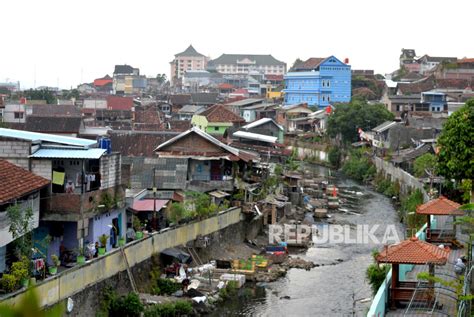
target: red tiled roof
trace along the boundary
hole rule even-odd
[[[278,81],[283,81],[283,75],[267,74],[269,75],[265,75],[265,79],[267,80]]]
[[[200,113],[199,115],[205,116],[207,118],[208,122],[246,122],[243,118],[239,116],[223,105],[218,104],[211,107]]]
[[[464,58],[457,61],[459,63],[474,63],[474,58]]]
[[[397,88],[404,94],[411,94],[420,93],[431,90],[436,87],[435,86],[436,84],[433,76],[430,76],[420,80],[410,83],[398,83]]]
[[[112,96],[108,96],[107,99],[107,108],[110,110],[130,110],[133,106],[133,98],[129,97]]]
[[[222,83],[218,85],[218,89],[233,89],[234,87],[234,86],[228,83]]]
[[[44,178],[34,174],[5,160],[0,160],[0,204],[3,204],[15,199],[19,198],[34,191],[38,190],[50,183],[50,181]]]
[[[417,207],[416,212],[417,214],[428,215],[463,215],[464,213],[458,209],[461,205],[450,200],[443,196],[440,196],[439,198],[431,200],[428,202]]]
[[[432,263],[433,264],[444,264],[447,262],[450,252],[450,248],[441,248],[438,246],[422,241],[415,237],[413,237],[396,244],[392,245],[387,248],[382,250],[376,258],[377,262],[382,263],[408,264],[412,264],[416,265]]]
[[[139,212],[144,211],[153,211],[153,199],[143,199],[145,200],[141,200],[134,202],[131,208],[135,211]],[[169,201],[170,200],[162,200],[156,199],[155,201],[156,211],[160,211]]]
[[[314,58],[310,58],[305,61],[294,66],[294,69],[297,70],[309,70],[317,68],[326,58],[316,58],[312,57]]]
[[[239,88],[241,89],[237,89],[232,92],[232,94],[248,94],[248,90],[243,88]]]
[[[104,86],[108,84],[110,84],[114,81],[111,79],[95,79],[93,84],[94,84],[95,87],[100,87]]]

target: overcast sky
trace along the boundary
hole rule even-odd
[[[353,69],[373,69],[380,74],[396,70],[401,48],[415,48],[418,55],[474,57],[474,26],[472,22],[474,0],[429,1],[415,0],[305,0],[278,1],[274,0],[188,0],[137,0],[133,1],[111,0],[68,0],[64,1],[38,0],[1,1],[0,82],[20,80],[22,87],[34,87],[36,72],[36,87],[46,85],[67,88],[113,73],[114,65],[126,63],[139,68],[142,74],[154,76],[158,73],[165,73],[169,76],[169,63],[176,53],[183,51],[191,43],[201,53],[215,58],[224,53],[270,54],[291,66],[296,58],[335,56],[341,59],[349,58]]]

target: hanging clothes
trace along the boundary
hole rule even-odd
[[[65,179],[65,173],[63,172],[53,171],[53,178],[52,183],[56,185],[64,185]]]

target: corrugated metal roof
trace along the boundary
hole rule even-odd
[[[257,103],[261,103],[265,100],[261,98],[248,98],[246,99],[240,100],[232,102],[227,104],[229,106],[242,106],[251,105]]]
[[[50,134],[40,133],[27,131],[17,130],[12,129],[0,128],[0,137],[5,137],[21,139],[31,141],[39,141],[70,145],[81,147],[88,147],[97,144],[98,141],[79,138],[63,136],[59,136]]]
[[[94,148],[90,149],[41,149],[37,151],[29,157],[36,158],[52,158],[75,159],[99,159],[106,151],[106,149]]]
[[[244,129],[249,129],[254,128],[258,126],[262,125],[271,121],[273,121],[277,127],[281,130],[283,130],[283,127],[278,124],[271,118],[262,118],[258,120],[257,120],[241,127]]]
[[[235,137],[253,140],[266,142],[271,143],[275,143],[278,137],[270,136],[242,131],[238,131],[233,134],[234,138]]]
[[[149,199],[145,199],[143,200],[135,201],[132,206],[131,209],[132,209],[139,212],[140,211],[154,211],[153,204],[155,201],[155,206],[156,211],[160,211],[169,201],[170,200],[165,200],[155,199],[157,200]]]
[[[375,133],[380,133],[388,129],[397,124],[397,122],[393,121],[387,121],[379,125],[372,129],[372,131],[377,132]]]

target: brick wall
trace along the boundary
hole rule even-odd
[[[101,204],[102,197],[106,192],[113,198],[117,196],[124,200],[124,191],[122,186],[116,186],[105,189],[93,191],[82,194],[53,194],[50,199],[48,209],[42,214],[42,220],[61,221],[77,221],[83,218],[89,218],[101,212],[97,207]],[[83,215],[81,212],[82,208]]]

